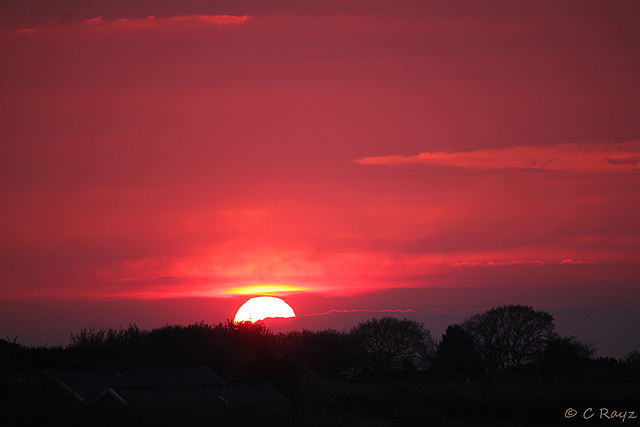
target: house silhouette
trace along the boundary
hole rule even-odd
[[[49,372],[61,387],[72,395],[78,402],[90,405],[107,405],[118,404],[126,406],[130,405],[138,407],[173,406],[223,406],[227,405],[242,406],[285,406],[290,404],[289,400],[269,384],[230,384],[217,374],[206,367],[128,368],[87,368],[61,369]]]

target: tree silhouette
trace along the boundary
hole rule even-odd
[[[278,335],[279,347],[283,357],[297,364],[302,372],[322,377],[340,377],[349,375],[354,363],[354,340],[349,334],[331,329],[319,331],[313,331],[307,330],[284,333]]]
[[[548,340],[555,337],[553,319],[552,315],[543,311],[536,311],[532,307],[520,305],[504,305],[473,316],[463,323],[463,327],[473,339],[477,349],[481,355],[485,366],[489,371],[506,370],[536,361],[542,353]]]
[[[553,337],[547,341],[545,348],[541,355],[539,363],[542,370],[548,374],[567,374],[576,369],[585,366],[591,359],[595,351],[593,347],[587,344],[577,341],[575,337]]]
[[[434,369],[439,373],[452,376],[466,376],[475,375],[482,372],[482,362],[481,357],[474,345],[473,339],[465,329],[461,326],[456,324],[448,326],[445,333],[437,347],[434,362]]]
[[[7,339],[8,340],[0,339],[0,367],[10,366],[17,362],[23,352],[23,347],[17,343],[17,337],[11,340],[8,336]]]
[[[640,351],[634,350],[625,354],[621,359],[622,365],[626,373],[626,378],[640,380]]]
[[[421,370],[426,368],[434,346],[430,331],[426,329],[422,323],[406,319],[401,320],[393,317],[384,317],[377,319],[372,319],[360,323],[350,331],[362,353],[361,359],[363,370],[379,374],[385,374],[395,371],[402,371]]]
[[[221,326],[226,334],[223,341],[223,348],[226,353],[224,370],[228,376],[236,380],[271,381],[272,369],[267,369],[275,363],[276,353],[276,340],[271,330],[266,327],[263,321],[259,321],[254,323],[250,322],[235,323],[228,320],[225,325]]]
[[[633,370],[637,372],[640,372],[640,354],[637,350],[633,350],[624,355],[622,359],[623,363],[628,367]]]

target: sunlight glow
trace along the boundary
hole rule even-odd
[[[268,318],[285,318],[296,317],[295,313],[291,307],[286,302],[279,298],[271,297],[256,297],[249,300],[242,305],[237,312],[233,322],[239,323],[247,321],[254,322]]]
[[[266,295],[279,293],[286,292],[307,291],[309,289],[304,287],[299,286],[287,285],[265,284],[263,285],[256,285],[240,287],[231,288],[223,292],[223,294],[246,295]]]

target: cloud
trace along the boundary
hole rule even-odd
[[[23,28],[16,30],[14,33],[14,35],[33,35],[38,33],[38,31],[34,29],[30,28]]]
[[[423,314],[427,312],[411,309],[333,309],[326,312],[315,313],[307,314],[298,314],[299,317],[303,317],[324,316],[336,313],[384,313]]]
[[[130,19],[124,18],[112,20],[99,17],[84,20],[82,23],[85,25],[103,29],[128,29],[151,28],[149,29],[178,25],[223,25],[240,24],[245,22],[250,18],[246,16],[219,15],[189,15],[185,16],[175,16],[168,18],[159,18],[154,16],[138,19]]]
[[[545,261],[537,259],[529,259],[531,260],[519,259],[521,260],[501,261],[467,261],[455,262],[451,265],[454,267],[491,267],[516,266],[544,266],[548,264]],[[569,258],[556,263],[548,263],[551,265],[593,265],[597,262],[582,260],[576,260]]]
[[[364,165],[387,165],[392,166],[412,164],[421,164],[431,166],[444,166],[468,168],[487,170],[510,169],[532,169],[576,171],[638,170],[640,163],[640,144],[636,141],[628,143],[618,144],[613,147],[603,144],[561,144],[549,146],[524,146],[456,152],[425,152],[412,156],[395,155],[358,158],[355,162]]]
[[[591,265],[596,264],[596,263],[592,261],[580,260],[576,260],[569,258],[570,259],[565,259],[560,262],[561,265]]]
[[[537,259],[525,260],[518,259],[520,260],[513,260],[505,262],[501,261],[471,261],[455,262],[451,265],[454,267],[492,267],[520,265],[529,266],[545,266],[545,261]]]

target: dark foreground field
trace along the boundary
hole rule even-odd
[[[326,384],[312,389],[317,407],[322,408],[318,415],[325,418],[318,425],[348,425],[393,426],[423,425],[444,426],[531,426],[610,425],[623,420],[617,419],[600,418],[600,408],[609,408],[609,416],[614,411],[631,411],[640,408],[639,383],[552,383],[548,382],[450,383],[435,384],[406,381],[374,384]],[[625,423],[639,422],[635,418]],[[574,417],[571,409],[578,411]]]
[[[352,382],[312,379],[307,379],[288,393],[292,403],[285,407],[248,407],[231,405],[222,407],[143,407],[111,405],[85,405],[78,402],[51,379],[32,373],[30,378],[23,377],[19,384],[5,376],[2,381],[1,404],[3,426],[300,426],[542,426],[640,425],[640,383],[636,381],[601,382],[503,382],[439,383],[423,379],[365,382]]]
[[[481,326],[497,318],[496,334],[486,337],[474,333],[474,323],[450,326],[437,344],[422,323],[392,318],[371,319],[348,331],[296,331],[274,334],[263,325],[246,323],[171,325],[149,331],[140,330],[134,325],[120,330],[82,330],[64,347],[27,347],[14,340],[0,340],[0,426],[351,426],[555,426],[640,425],[640,353],[633,351],[621,359],[593,358],[593,349],[571,337],[559,337],[553,330],[552,317],[523,306],[504,306],[471,318]],[[537,342],[536,346],[525,348],[517,344]]]

